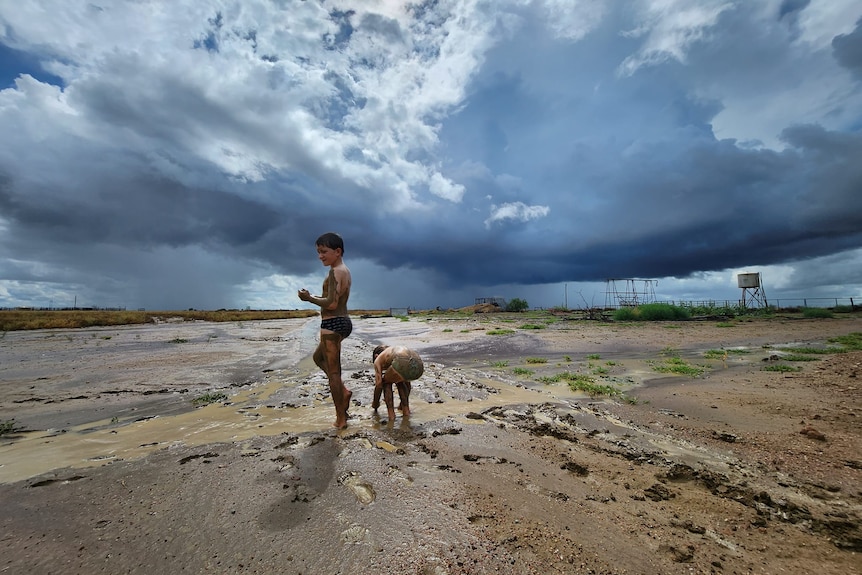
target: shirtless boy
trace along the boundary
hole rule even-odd
[[[375,387],[372,408],[376,411],[380,404],[380,395],[383,393],[387,408],[389,421],[393,421],[395,417],[394,398],[391,384],[397,385],[400,399],[399,409],[404,417],[410,416],[409,395],[412,389],[412,381],[418,379],[424,373],[424,366],[422,360],[416,352],[403,346],[386,346],[382,345],[376,347],[373,352],[373,360],[375,372]]]
[[[330,271],[323,285],[321,297],[312,295],[305,289],[298,290],[298,297],[321,308],[320,342],[313,355],[313,361],[327,374],[331,393],[336,412],[336,420],[333,426],[340,429],[347,426],[348,412],[352,392],[343,384],[341,365],[341,341],[352,333],[352,324],[348,314],[347,306],[351,285],[351,273],[343,261],[344,245],[341,237],[334,233],[325,233],[316,240],[317,256],[324,265],[330,267]]]

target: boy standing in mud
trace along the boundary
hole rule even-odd
[[[395,412],[392,384],[397,385],[400,401],[399,408],[405,418],[410,416],[409,397],[412,386],[411,382],[419,378],[424,372],[424,366],[422,360],[415,351],[403,346],[389,346],[381,345],[374,348],[372,357],[375,371],[375,386],[372,407],[375,411],[379,407],[381,393],[383,393],[387,408],[389,421],[395,421]]]
[[[352,324],[348,314],[347,306],[351,285],[351,273],[343,261],[344,246],[342,238],[338,234],[329,232],[322,235],[316,241],[318,257],[324,265],[331,268],[323,285],[321,297],[312,295],[305,289],[298,290],[298,298],[321,307],[320,342],[313,355],[314,363],[326,373],[336,413],[336,420],[333,426],[339,429],[347,426],[348,411],[352,392],[342,382],[341,357],[341,341],[352,333]]]

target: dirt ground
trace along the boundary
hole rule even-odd
[[[352,574],[635,574],[862,573],[862,424],[862,352],[806,354],[811,361],[798,361],[798,348],[841,348],[834,338],[862,333],[862,318],[855,314],[815,320],[785,318],[621,324],[561,318],[534,329],[508,315],[485,314],[467,318],[355,318],[355,332],[344,344],[344,377],[354,394],[348,429],[335,432],[326,381],[307,358],[315,343],[316,321],[286,320],[226,325],[203,322],[8,333],[0,341],[0,423],[14,418],[16,431],[0,436],[0,573],[63,574],[169,573]],[[425,358],[426,374],[414,384],[410,420],[382,421],[371,411],[371,349],[379,342],[408,344]],[[594,397],[572,390],[559,374],[579,374],[619,390],[620,395]],[[680,364],[703,369],[700,375],[665,374],[656,368]],[[218,401],[200,408],[192,399],[223,393]],[[765,367],[782,365],[799,371],[766,371]]]

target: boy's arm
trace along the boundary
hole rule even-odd
[[[338,303],[340,293],[343,293],[344,289],[341,285],[344,282],[339,282],[334,269],[331,269],[326,281],[327,285],[323,296],[316,296],[312,295],[305,290],[300,291],[300,298],[316,305],[324,309],[335,309]]]

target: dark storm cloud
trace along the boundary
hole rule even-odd
[[[15,61],[4,68],[12,87],[0,93],[0,128],[17,139],[0,142],[0,302],[21,303],[29,287],[34,300],[86,297],[88,302],[153,307],[295,307],[295,290],[324,276],[312,242],[326,230],[342,234],[356,279],[356,302],[371,307],[452,303],[488,290],[569,282],[600,282],[609,277],[712,278],[712,273],[749,266],[788,266],[796,284],[830,289],[843,278],[858,285],[858,275],[823,272],[833,262],[858,260],[862,242],[861,100],[858,94],[860,24],[846,24],[847,1],[828,6],[801,0],[772,3],[679,0],[610,5],[539,2],[430,2],[406,10],[396,3],[227,2],[150,5],[128,4],[98,11],[44,0],[0,10],[0,47]],[[146,15],[149,26],[132,25]]]
[[[856,28],[850,34],[842,34],[835,37],[832,42],[833,52],[837,61],[843,66],[851,71],[857,76],[862,77],[862,20],[856,22]]]

